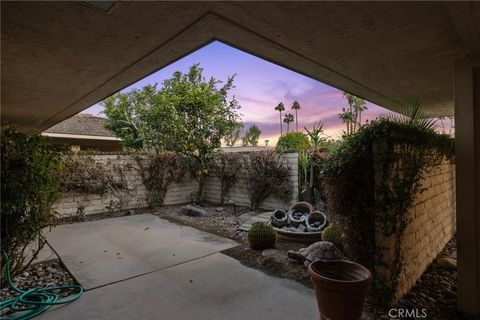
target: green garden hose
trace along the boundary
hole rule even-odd
[[[6,274],[9,285],[15,291],[20,294],[13,298],[0,302],[0,318],[4,320],[24,320],[31,319],[45,312],[53,306],[72,302],[78,299],[82,294],[84,290],[82,286],[78,285],[72,285],[30,289],[26,291],[17,288],[12,281],[10,274],[10,267],[8,257],[4,252],[3,257],[6,263]],[[63,299],[60,299],[59,293],[69,289],[75,289],[79,291],[76,294]]]

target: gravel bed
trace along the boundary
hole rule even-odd
[[[134,215],[151,212],[154,209],[148,208],[141,208],[139,209],[133,209],[125,210],[110,212],[104,212],[92,214],[84,215],[74,215],[70,216],[62,217],[57,220],[57,225],[68,224],[82,222],[92,221],[119,217],[131,215]]]
[[[206,205],[201,208],[206,211],[206,217],[192,217],[181,214],[180,210],[183,206],[179,205],[177,206],[167,206],[156,209],[153,213],[173,222],[194,227],[203,231],[211,233],[240,242],[240,246],[228,249],[222,252],[247,266],[261,270],[268,274],[283,278],[294,280],[307,286],[312,287],[306,268],[303,265],[291,260],[287,256],[287,251],[292,250],[297,250],[306,246],[302,244],[277,241],[276,247],[274,251],[260,251],[250,249],[247,242],[247,232],[237,230],[238,226],[243,222],[238,219],[242,214],[252,211],[248,208],[244,207],[237,207],[235,212],[232,206],[219,207],[214,205]]]
[[[20,289],[25,290],[35,288],[40,288],[69,285],[76,285],[77,283],[59,260],[55,259],[35,264],[28,267],[25,271],[14,278],[13,283]],[[19,295],[16,291],[7,287],[0,289],[0,301],[3,301],[12,297]],[[74,290],[64,290],[60,295],[62,298],[77,292]]]
[[[246,239],[246,232],[237,230],[237,227],[241,224],[239,218],[243,213],[250,212],[249,208],[245,207],[236,207],[236,211],[232,206],[223,206],[206,204],[200,208],[206,211],[206,215],[203,217],[197,217],[187,216],[180,213],[181,209],[184,205],[178,205],[164,206],[148,211],[151,213],[173,222],[185,225],[191,226],[197,229],[241,242]]]
[[[460,314],[457,314],[457,269],[446,269],[441,267],[434,261],[424,273],[421,278],[417,280],[416,285],[392,308],[414,308],[419,310],[426,309],[427,316],[426,319],[444,320],[457,319],[463,319]],[[368,305],[367,310],[376,316],[369,316],[368,319],[393,319],[388,316],[388,310],[379,310],[378,308],[373,312],[369,310],[375,310],[375,307]],[[456,250],[456,239],[454,238],[448,242],[438,257],[445,256],[451,256]]]

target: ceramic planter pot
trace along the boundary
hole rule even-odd
[[[275,228],[280,228],[284,226],[288,225],[289,221],[289,217],[287,213],[284,210],[278,209],[274,211],[271,217],[271,222],[272,226],[277,227]]]
[[[328,221],[326,215],[322,212],[318,211],[314,211],[308,215],[305,220],[305,224],[308,231],[313,232],[318,232],[322,230],[328,225]]]
[[[372,279],[370,271],[361,265],[353,262],[342,260],[331,260],[329,261],[315,261],[309,265],[308,271],[315,290],[316,297],[321,319],[336,320],[357,320],[361,318],[367,291],[371,285]]]

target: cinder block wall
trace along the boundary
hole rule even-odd
[[[406,219],[410,221],[405,230],[400,244],[404,260],[404,265],[399,275],[395,297],[398,299],[408,292],[440,252],[448,241],[452,239],[456,231],[455,188],[455,166],[445,159],[439,166],[432,168],[422,181],[422,186],[428,190],[418,194],[414,205],[405,213]],[[390,272],[393,268],[394,247],[395,243],[393,238],[385,239],[377,228],[376,233],[377,249],[383,248],[382,258],[376,263],[377,267],[376,272],[380,280],[388,281]]]
[[[108,211],[107,207],[111,201],[123,201],[123,209],[142,208],[148,206],[146,198],[147,194],[140,171],[141,169],[136,159],[137,155],[125,154],[118,154],[97,154],[93,156],[95,161],[111,171],[113,175],[116,179],[120,179],[121,175],[118,171],[119,167],[123,172],[127,185],[127,192],[123,191],[119,191],[114,194],[110,193],[102,195],[75,193],[66,193],[59,198],[53,207],[63,216],[68,216],[75,215],[82,205],[84,214],[94,214]],[[292,180],[293,192],[291,200],[279,199],[271,196],[262,203],[260,207],[266,209],[283,208],[287,207],[298,199],[298,165],[296,153],[287,153],[282,155],[282,159],[290,166],[290,179]],[[191,195],[197,191],[198,187],[197,181],[192,178],[180,183],[173,183],[167,191],[164,201],[164,205],[183,204],[191,202]],[[248,206],[249,204],[248,193],[244,177],[240,177],[238,183],[233,186],[226,198],[236,201],[238,204]],[[209,176],[205,188],[206,199],[214,203],[220,202],[220,182],[218,178]],[[148,158],[141,156],[145,168],[147,164]]]
[[[59,198],[53,207],[63,216],[75,215],[80,206],[84,206],[84,214],[92,214],[106,212],[110,201],[123,201],[123,209],[142,208],[148,206],[146,198],[147,194],[146,186],[144,186],[142,177],[139,171],[141,169],[136,159],[137,155],[125,154],[96,154],[93,157],[96,162],[102,165],[112,173],[115,179],[120,179],[119,167],[123,170],[127,185],[127,191],[119,191],[114,194],[110,193],[102,195],[75,193],[66,193]],[[197,191],[197,186],[194,181],[189,180],[181,183],[173,183],[165,195],[164,204],[169,205],[186,203],[190,202],[191,197],[191,193]],[[148,160],[145,156],[141,157],[145,165]]]

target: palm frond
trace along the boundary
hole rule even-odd
[[[412,126],[427,130],[433,129],[437,121],[438,120],[429,115],[421,111],[421,104],[417,101],[412,101],[403,105],[401,113],[389,114],[383,115],[379,117],[387,120],[401,124],[411,125]]]

